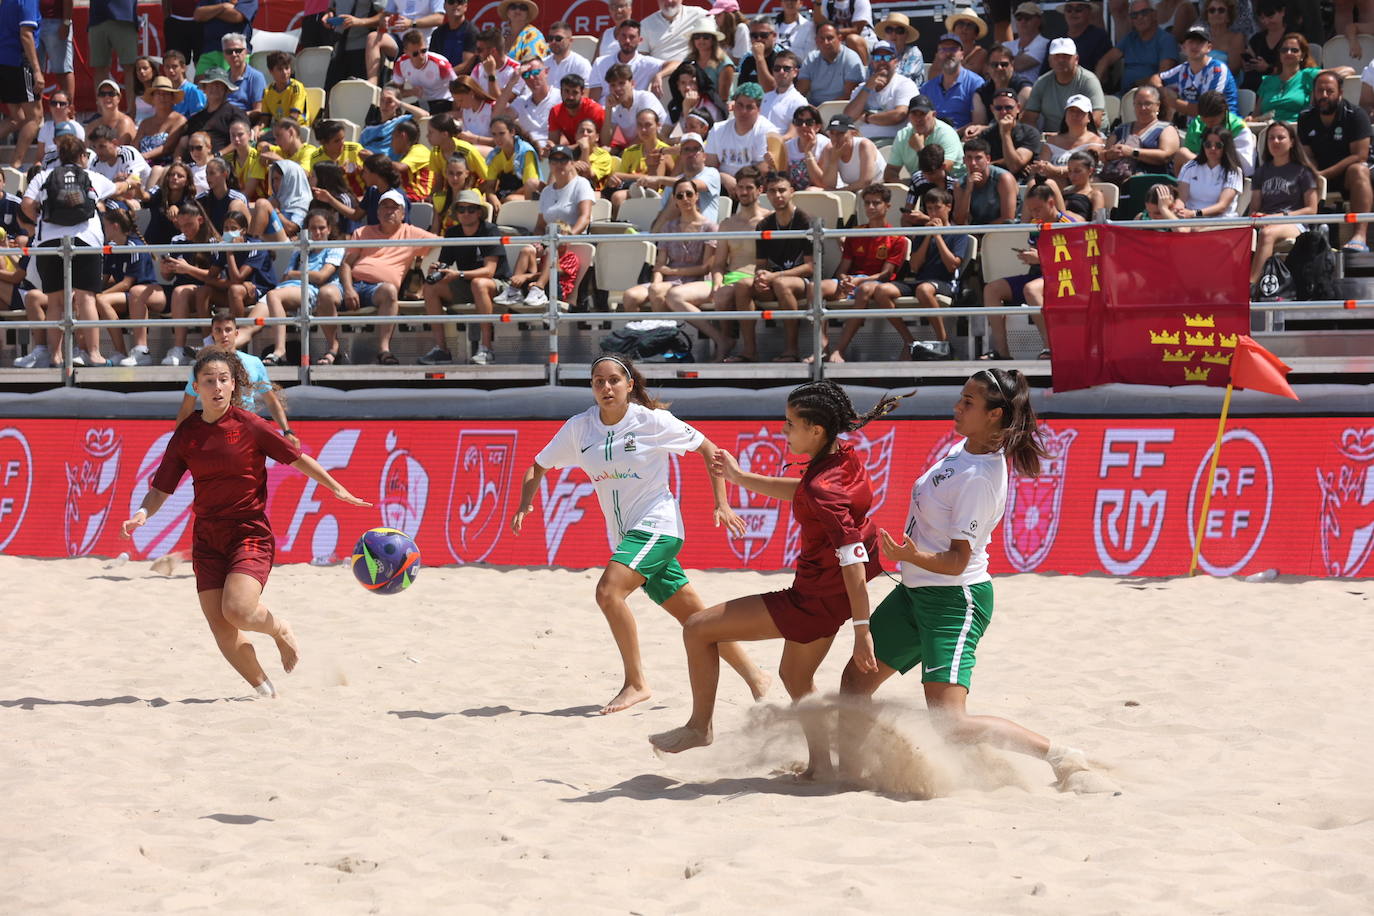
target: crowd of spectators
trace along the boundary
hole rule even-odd
[[[1344,100],[1349,68],[1318,69],[1305,30],[1314,20],[1276,0],[1068,1],[1050,37],[1042,8],[1026,0],[999,23],[962,8],[940,21],[927,63],[916,24],[895,10],[878,21],[867,0],[784,0],[775,14],[744,16],[735,0],[702,7],[668,0],[639,21],[626,0],[613,0],[595,55],[578,53],[569,22],[537,27],[542,11],[534,0],[501,0],[498,27],[475,27],[465,0],[339,0],[304,17],[301,46],[333,45],[323,85],[308,88],[297,76],[295,55],[275,50],[256,68],[249,60],[258,1],[167,0],[163,57],[137,57],[129,33],[133,0],[91,0],[90,60],[98,78],[94,116],[73,111],[70,0],[0,0],[0,91],[16,169],[30,164],[26,193],[0,207],[0,225],[10,245],[187,243],[359,239],[373,247],[317,249],[305,264],[240,249],[161,257],[80,255],[73,273],[76,317],[207,316],[218,307],[246,317],[366,310],[393,316],[404,299],[422,300],[431,315],[459,303],[481,312],[575,300],[586,268],[573,248],[505,250],[503,211],[517,201],[538,203],[532,231],[588,232],[598,200],[615,216],[628,200],[660,198],[655,231],[696,235],[666,244],[623,298],[624,308],[686,313],[719,360],[757,360],[755,322],[711,321],[711,309],[804,308],[817,282],[825,299],[860,308],[912,303],[932,309],[964,295],[973,224],[1103,219],[1110,215],[1177,222],[1219,215],[1316,213],[1323,193],[1339,193],[1357,211],[1374,208],[1369,169],[1374,63],[1365,69],[1361,105]],[[821,276],[807,240],[714,241],[718,230],[808,229],[813,219],[793,196],[807,190],[852,192],[854,225],[948,227],[938,235],[852,238]],[[183,365],[193,357],[184,327],[155,355],[145,327],[80,334],[77,365]],[[9,257],[0,264],[0,286],[33,317],[59,313],[62,284],[50,258]],[[377,84],[377,103],[362,125],[345,124],[309,91],[353,78]],[[1032,250],[1021,277],[984,277],[983,302],[1039,304],[1041,286]],[[932,316],[933,340],[916,341],[907,322],[893,317],[894,351],[906,358],[950,359],[945,324]],[[77,171],[101,206],[77,225],[61,224],[48,212]],[[1301,230],[1296,222],[1259,231],[1253,275],[1278,244]],[[60,334],[51,332],[17,363],[43,367],[60,361]],[[286,360],[286,327],[260,334],[265,365]],[[470,360],[495,361],[493,324],[482,324]],[[326,325],[320,365],[345,359],[336,325]],[[862,322],[849,321],[825,358],[842,362]],[[798,322],[785,321],[780,360],[799,360]],[[454,361],[441,324],[422,364]],[[1005,322],[994,322],[986,359],[1008,358]],[[394,325],[380,324],[375,360],[391,365]],[[1353,15],[1341,25],[1354,47],[1367,24]],[[1366,227],[1357,225],[1346,247],[1367,252]],[[445,244],[443,238],[488,238],[478,246]],[[433,238],[430,248],[391,244]],[[116,59],[126,81],[107,78]]]

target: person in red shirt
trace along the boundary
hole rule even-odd
[[[354,496],[313,459],[283,437],[268,421],[236,405],[239,392],[252,390],[245,368],[234,353],[216,348],[209,350],[195,362],[193,379],[204,408],[183,420],[174,432],[139,510],[121,526],[126,539],[164,504],[189,469],[194,483],[192,564],[201,607],[222,654],[261,696],[277,696],[245,632],[264,632],[275,640],[285,672],[292,671],[300,657],[291,627],[259,602],[275,556],[275,541],[267,516],[267,457],[296,468],[348,504],[367,508],[370,504]]]
[[[905,266],[910,240],[900,236],[857,236],[845,238],[836,278],[822,281],[822,295],[828,301],[853,299],[852,308],[865,308],[880,285],[895,279]],[[866,228],[882,228],[890,226],[887,219],[892,193],[885,185],[875,184],[864,189],[861,195],[867,219]],[[840,341],[827,358],[832,362],[844,362],[844,352],[862,325],[864,319],[849,319],[845,324]],[[822,346],[828,345],[826,331],[822,328]],[[904,328],[904,319],[889,319]]]
[[[874,495],[863,458],[838,436],[861,427],[891,410],[899,401],[885,396],[869,413],[859,416],[842,388],[831,380],[803,384],[789,395],[783,429],[790,451],[810,458],[801,477],[766,477],[741,468],[731,454],[719,449],[713,459],[713,471],[730,482],[770,498],[792,502],[793,516],[801,525],[800,548],[794,582],[785,590],[730,600],[691,617],[684,632],[694,705],[686,726],[651,736],[650,741],[660,751],[674,753],[713,742],[712,720],[719,674],[721,642],[783,638],[785,643],[778,673],[794,703],[815,691],[814,676],[841,625],[852,618],[855,625],[855,656],[863,671],[875,666],[871,641],[859,638],[870,614],[866,582],[882,573],[877,551],[877,526],[867,517]],[[810,753],[807,775],[825,779],[834,772],[823,722],[802,720]]]
[[[549,143],[555,146],[560,145],[575,146],[577,127],[581,121],[590,119],[596,124],[598,132],[602,129],[605,119],[605,110],[598,102],[585,97],[586,87],[585,81],[579,74],[567,74],[560,82],[560,91],[563,101],[549,111]]]

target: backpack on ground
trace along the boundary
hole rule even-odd
[[[1318,224],[1301,233],[1294,241],[1294,245],[1287,258],[1287,265],[1295,283],[1295,298],[1303,301],[1341,299],[1337,281],[1337,259],[1329,241],[1329,232],[1326,224]]]
[[[638,361],[655,362],[693,362],[692,341],[675,322],[647,320],[627,323],[602,339],[601,343],[602,349],[608,352],[625,354]]]
[[[96,213],[96,193],[85,169],[75,164],[61,164],[52,169],[44,185],[44,200],[41,216],[45,223],[62,226],[75,226],[82,225],[94,218]]]

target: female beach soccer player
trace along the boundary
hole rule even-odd
[[[194,483],[192,563],[201,607],[222,654],[261,696],[277,696],[244,631],[270,634],[279,650],[284,671],[290,673],[298,662],[298,647],[289,625],[259,602],[275,556],[275,541],[266,514],[267,490],[266,457],[293,466],[349,505],[364,507],[371,505],[351,494],[312,458],[281,436],[273,425],[237,404],[239,393],[252,390],[247,374],[234,352],[212,347],[194,363],[194,385],[204,407],[178,424],[139,510],[122,525],[125,539],[157,512],[189,469]]]
[[[976,372],[965,384],[953,410],[955,432],[965,437],[915,482],[902,541],[881,531],[883,556],[899,563],[902,580],[874,611],[870,622],[855,618],[856,651],[842,675],[841,692],[866,699],[889,677],[921,665],[925,698],[935,727],[954,743],[988,743],[1049,761],[1061,783],[1072,773],[1087,768],[1081,752],[1052,744],[1048,739],[1004,718],[968,715],[965,707],[978,643],[993,614],[993,588],[988,569],[987,543],[1002,517],[1006,501],[1009,463],[1021,475],[1036,477],[1047,454],[1042,445],[1025,378],[1016,370],[989,369]],[[861,755],[856,753],[866,730],[862,717],[842,714],[841,769],[856,776]]]
[[[861,455],[838,438],[841,433],[856,430],[892,409],[898,400],[886,397],[865,415],[858,416],[843,389],[829,380],[800,386],[789,395],[783,427],[791,452],[810,457],[801,478],[768,477],[744,471],[727,452],[719,452],[712,469],[729,481],[763,495],[793,502],[793,515],[801,525],[801,551],[793,584],[785,590],[730,600],[693,617],[684,631],[694,705],[687,725],[649,738],[658,750],[673,753],[712,743],[712,723],[719,669],[719,648],[725,640],[785,639],[779,675],[794,702],[815,691],[814,675],[842,624],[851,619],[866,623],[870,614],[866,582],[883,572],[876,553],[877,529],[867,517],[874,493]],[[832,769],[824,727],[803,717],[811,757],[806,775],[825,779]],[[865,634],[856,630],[855,657],[863,647],[872,656]]]
[[[641,661],[635,620],[626,601],[638,587],[682,623],[705,607],[675,558],[682,547],[684,532],[679,502],[668,487],[669,455],[696,451],[710,464],[718,451],[711,441],[672,414],[648,392],[644,379],[627,356],[603,355],[593,362],[591,384],[596,404],[566,421],[524,474],[519,505],[511,520],[511,531],[518,536],[544,474],[551,468],[579,466],[594,484],[607,527],[609,542],[617,545],[596,587],[596,598],[620,650],[625,674],[622,689],[601,711],[602,715],[617,712],[649,699],[651,695]],[[737,645],[722,646],[722,655],[747,682],[756,700],[766,692],[770,680]],[[713,478],[715,524],[739,536],[745,525],[729,506],[723,481]]]

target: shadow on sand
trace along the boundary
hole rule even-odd
[[[791,772],[764,777],[723,778],[706,782],[693,782],[685,783],[657,774],[642,774],[605,789],[590,792],[579,797],[562,799],[567,803],[599,803],[614,799],[693,801],[706,797],[728,798],[745,795],[760,794],[801,797],[829,796],[848,791],[852,788],[839,783],[816,783],[800,780]]]
[[[186,698],[175,700],[169,700],[159,697],[148,699],[127,695],[125,696],[98,698],[83,700],[63,700],[33,697],[26,697],[9,700],[0,700],[0,707],[32,710],[40,706],[67,706],[100,707],[119,705],[145,704],[154,707],[168,706],[174,703],[196,705],[223,702],[250,702],[253,697],[195,698]]]
[[[456,712],[433,712],[421,710],[392,710],[387,713],[400,719],[419,718],[434,720],[454,715],[467,717],[488,718],[506,715],[564,717],[588,717],[597,714],[601,707],[593,705],[580,706],[544,711],[520,710],[502,705],[472,708]]]

